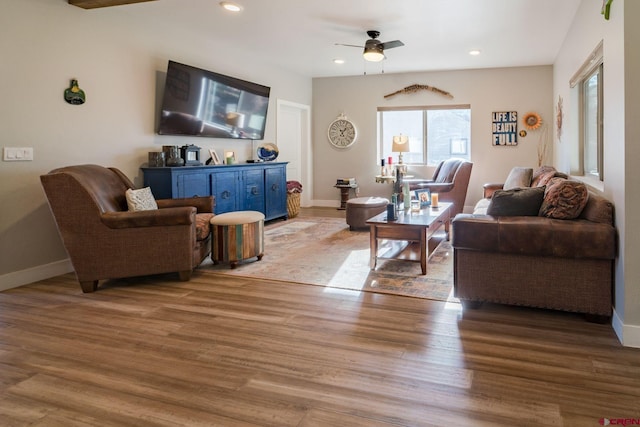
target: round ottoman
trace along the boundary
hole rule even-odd
[[[210,221],[212,236],[212,242],[211,259],[215,265],[221,262],[230,263],[231,268],[235,268],[239,261],[255,257],[259,260],[263,258],[264,246],[264,214],[256,211],[238,211],[215,215]]]
[[[386,210],[386,207],[389,203],[388,199],[379,197],[360,197],[358,198],[349,199],[346,204],[346,221],[351,230],[368,227],[366,221],[370,218]]]

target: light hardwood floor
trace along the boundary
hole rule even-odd
[[[223,277],[198,269],[190,282],[181,282],[173,275],[109,281],[92,294],[83,294],[73,275],[65,275],[0,293],[0,426],[550,426],[598,426],[600,418],[640,418],[640,350],[621,347],[610,326],[588,323],[580,315],[493,305],[463,313],[459,305],[406,297],[328,289],[317,286]],[[302,215],[345,215],[341,210],[303,210]]]

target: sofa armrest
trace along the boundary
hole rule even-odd
[[[196,208],[192,206],[187,206],[183,207],[165,208],[156,210],[136,211],[127,211],[107,212],[101,215],[101,222],[108,227],[112,229],[119,229],[143,227],[162,227],[171,226],[190,225],[195,223]]]
[[[490,199],[495,191],[503,189],[504,184],[502,183],[485,183],[483,186],[483,198],[487,198]]]
[[[171,199],[162,199],[156,200],[157,204],[160,209],[175,207],[180,207],[191,206],[196,208],[198,213],[213,213],[215,205],[215,200],[213,196],[206,196],[202,197],[195,197]]]

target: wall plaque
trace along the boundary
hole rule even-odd
[[[492,131],[493,135],[492,144],[494,146],[517,146],[517,111],[511,111],[509,112],[492,112]]]

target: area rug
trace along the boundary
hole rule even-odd
[[[375,270],[370,270],[370,243],[368,231],[351,231],[343,218],[304,217],[270,224],[265,227],[265,253],[262,261],[250,260],[239,264],[234,270],[223,264],[213,265],[210,261],[200,267],[199,271],[217,274],[301,283],[339,289],[344,289],[391,294],[444,301],[456,301],[452,296],[453,273],[452,262],[452,249],[448,241],[443,240],[429,259],[426,276],[421,274],[420,263],[395,260],[379,260]],[[381,241],[379,254],[389,251],[398,243]]]

